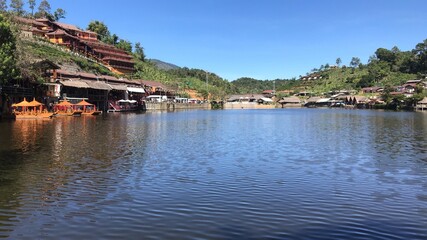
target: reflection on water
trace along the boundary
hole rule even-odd
[[[273,110],[160,112],[141,114],[111,114],[106,117],[57,118],[50,121],[29,121],[0,122],[0,237],[14,239],[102,238],[151,239],[193,238],[216,239],[254,238],[329,239],[427,239],[427,114],[419,113],[341,110],[292,109]]]

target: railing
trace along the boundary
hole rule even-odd
[[[28,88],[12,86],[2,86],[1,88],[1,92],[11,96],[15,96],[30,97],[34,96],[34,93],[33,88]]]

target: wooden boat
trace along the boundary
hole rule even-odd
[[[25,97],[22,102],[14,104],[12,104],[14,118],[18,120],[19,119],[50,119],[53,115],[53,113],[50,113],[45,109],[43,104],[35,100],[35,98],[30,102],[26,101]]]
[[[83,111],[77,108],[75,104],[73,104],[66,100],[54,105],[54,112],[55,116],[81,116],[83,112]]]
[[[82,101],[76,104],[75,105],[82,108],[82,114],[85,115],[99,115],[103,112],[98,110],[97,110],[95,105],[88,102],[83,99]]]

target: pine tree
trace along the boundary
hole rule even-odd
[[[23,8],[24,4],[22,0],[11,0],[10,7],[13,13],[18,14],[16,15],[20,16],[24,15],[25,12]]]
[[[36,0],[28,0],[29,7],[31,10],[31,16],[34,16],[34,9],[36,5]]]
[[[0,12],[4,12],[8,9],[7,8],[6,0],[0,0]]]
[[[51,7],[48,1],[46,0],[42,0],[40,3],[39,7],[38,8],[38,15],[43,16],[41,17],[46,17],[50,16]]]

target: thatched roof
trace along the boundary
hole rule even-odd
[[[417,103],[419,104],[427,104],[427,97],[424,97],[425,98]]]
[[[279,99],[279,103],[283,104],[288,103],[296,104],[301,103],[301,100],[297,97],[286,97],[282,98],[280,101]]]

